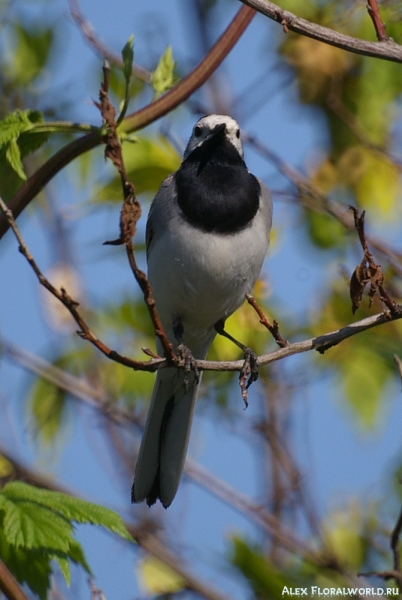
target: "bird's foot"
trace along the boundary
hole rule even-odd
[[[239,376],[239,383],[241,390],[243,400],[246,408],[248,407],[248,388],[258,379],[259,373],[259,367],[257,354],[250,348],[246,347],[244,353],[244,363]]]
[[[200,379],[200,374],[199,370],[197,366],[196,360],[193,356],[190,349],[182,343],[177,347],[177,353],[180,359],[184,365],[184,386],[187,393],[189,385],[189,375],[191,371],[194,371],[195,383],[198,384]]]

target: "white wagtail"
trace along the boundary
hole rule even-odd
[[[272,218],[272,203],[270,193],[264,184],[249,172],[244,161],[239,126],[231,117],[219,115],[210,115],[197,120],[185,151],[182,164],[176,172],[165,179],[154,199],[148,217],[146,235],[148,274],[159,315],[168,337],[177,349],[181,343],[190,350],[194,359],[204,359],[220,324],[240,306],[258,278],[268,247]],[[159,498],[165,508],[170,505],[176,494],[185,460],[199,383],[197,373],[171,367],[158,371],[138,458],[132,490],[132,502],[146,501],[150,507]]]

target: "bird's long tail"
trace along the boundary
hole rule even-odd
[[[188,374],[188,386],[186,391],[184,383],[184,370],[169,368],[158,371],[136,467],[134,481],[132,489],[132,502],[140,502],[146,499],[148,506],[152,506],[158,498],[166,509],[174,498],[177,491],[186,456],[198,388],[194,372]]]

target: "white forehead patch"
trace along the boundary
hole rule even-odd
[[[199,147],[215,128],[221,124],[225,124],[225,133],[226,137],[233,145],[243,158],[243,150],[240,138],[240,130],[239,126],[235,120],[229,116],[213,114],[200,118],[194,126],[192,133],[184,153],[184,159],[188,157],[195,148]]]

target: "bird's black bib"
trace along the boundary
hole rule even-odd
[[[183,217],[193,226],[200,230],[211,233],[226,234],[232,234],[244,228],[252,221],[259,207],[261,190],[258,180],[248,170],[243,159],[232,143],[227,140],[225,135],[219,134],[204,142],[185,159],[175,175],[175,181],[177,196],[177,202],[182,212]]]

